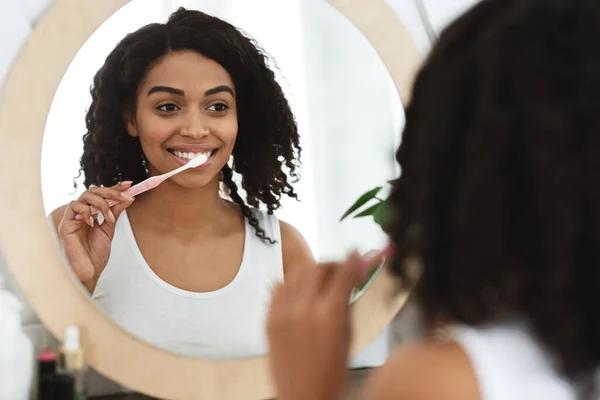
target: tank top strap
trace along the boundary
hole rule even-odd
[[[248,257],[252,257],[256,261],[261,260],[266,263],[263,266],[268,272],[269,277],[275,281],[279,281],[283,280],[283,263],[281,237],[280,224],[279,220],[274,214],[270,214],[265,210],[253,209],[253,216],[257,219],[259,226],[264,232],[267,239],[271,239],[274,243],[271,243],[258,237],[254,228],[250,226],[251,229],[247,230],[252,237],[249,239],[250,247]],[[245,224],[249,224],[248,219]]]

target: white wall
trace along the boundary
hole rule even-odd
[[[39,17],[53,2],[52,0],[29,0],[16,2],[9,0],[0,0],[0,35],[3,39],[0,43],[0,88],[21,46]],[[421,20],[423,14],[419,14],[419,8],[414,1],[421,1],[434,32],[437,33],[455,16],[478,0],[387,0],[410,31],[418,46],[424,53],[429,50],[430,44],[426,29]],[[38,350],[44,347],[56,345],[54,340],[50,336],[30,309],[26,309],[24,317],[25,329],[34,342]],[[12,278],[2,255],[0,247],[0,273],[6,277],[9,289],[14,291],[24,300],[17,286]],[[404,116],[386,116],[385,109],[389,112],[393,105],[382,103],[379,111],[371,109],[371,112],[380,112],[383,118],[392,118],[387,122],[401,126]],[[331,142],[330,138],[326,137],[328,131],[323,127],[313,127],[314,132],[321,130],[320,140]],[[381,159],[381,168],[388,168],[392,160]],[[106,383],[96,386],[99,392],[104,391],[110,391]],[[304,49],[318,61],[318,52],[311,53],[311,49]],[[343,100],[350,102],[358,100],[349,95]],[[335,177],[331,176],[326,178],[331,184],[335,184]],[[322,53],[327,51],[327,43],[323,43]],[[324,70],[309,72],[313,74],[325,73]],[[386,78],[382,76],[380,84],[385,85]],[[319,146],[318,138],[313,145],[315,149]],[[341,151],[337,162],[343,162]],[[362,177],[364,183],[371,182],[366,177]],[[346,193],[345,196],[351,197],[355,193]],[[338,49],[342,51],[351,51],[351,49]],[[344,144],[349,147],[355,142]],[[339,189],[343,191],[344,187],[340,184]],[[331,213],[337,213],[338,209],[334,209]],[[340,71],[328,71],[333,74]],[[390,99],[395,96],[390,92]],[[324,189],[317,187],[317,192]],[[251,3],[251,0],[244,3]]]
[[[16,2],[8,0],[0,0],[0,35],[3,39],[0,42],[0,89],[2,88],[4,80],[8,74],[21,46],[23,45],[32,29],[32,26],[39,16],[53,2],[50,0],[29,0],[22,2]],[[25,308],[23,316],[23,320],[34,336],[39,334],[40,337],[34,338],[43,346],[50,341],[43,333],[41,327],[37,325],[40,322],[30,308]],[[0,245],[0,275],[5,276],[7,287],[18,295],[23,301],[24,299],[21,292],[13,278],[9,273],[1,251],[1,243]]]
[[[458,16],[476,4],[480,0],[462,0],[458,1],[438,0],[420,0],[424,6],[430,26],[431,26],[436,34],[438,34],[453,20]],[[403,0],[395,0],[399,2]]]

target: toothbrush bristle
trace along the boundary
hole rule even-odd
[[[199,166],[203,164],[207,161],[208,158],[204,155],[199,155],[190,160],[189,163],[188,163],[191,168],[194,168]]]

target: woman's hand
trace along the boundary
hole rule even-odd
[[[109,258],[112,239],[114,235],[116,221],[122,212],[132,204],[134,198],[123,192],[131,187],[132,182],[124,182],[111,187],[92,187],[81,195],[78,200],[73,201],[66,206],[64,214],[58,226],[58,235],[64,252],[74,271],[82,283],[92,291],[96,281],[105,267]],[[100,210],[105,220],[100,224],[92,213],[91,206]],[[110,208],[107,202],[112,198],[120,202]]]
[[[363,259],[354,252],[344,263],[333,263],[321,264],[314,268],[304,268],[281,284],[274,291],[268,320],[269,354],[272,372],[277,390],[277,399],[282,400],[334,400],[339,398],[344,387],[349,359],[350,329],[350,297],[352,288],[363,280],[374,263],[383,258],[384,251]]]

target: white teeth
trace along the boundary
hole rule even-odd
[[[182,152],[174,150],[173,152],[177,157],[189,160],[201,155],[205,156],[208,160],[209,156],[210,158],[211,152],[201,152],[197,153],[189,152]]]

